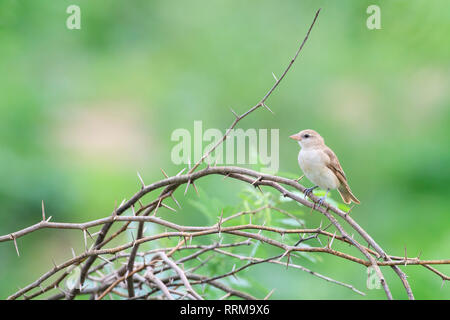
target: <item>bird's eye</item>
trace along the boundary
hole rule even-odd
[[[304,134],[303,136],[304,138],[308,138],[311,136],[308,134]]]

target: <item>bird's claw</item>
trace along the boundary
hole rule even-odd
[[[320,197],[317,203],[318,203],[319,206],[325,205],[324,204],[325,199],[326,201],[326,196],[322,196],[324,197]]]
[[[304,191],[305,196],[309,196],[309,195],[313,193],[311,192],[319,186],[313,186],[315,187],[308,188],[307,187]]]

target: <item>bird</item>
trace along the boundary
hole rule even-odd
[[[350,204],[352,201],[357,204],[361,203],[353,194],[348,184],[346,176],[335,153],[326,145],[322,136],[314,130],[306,129],[289,137],[299,142],[301,149],[298,156],[298,162],[300,167],[304,174],[315,186],[310,188],[306,188],[304,192],[307,197],[316,187],[326,190],[326,194],[319,199],[319,205],[322,205],[331,189],[332,190],[337,189],[345,204]]]

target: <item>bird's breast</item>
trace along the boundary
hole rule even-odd
[[[307,171],[315,171],[323,167],[325,167],[326,163],[326,159],[324,159],[324,157],[323,153],[317,150],[307,150],[301,149],[301,150],[298,157],[298,161],[301,168],[304,172]]]
[[[338,187],[340,183],[336,176],[334,174],[327,166],[329,159],[326,154],[318,150],[307,150],[301,149],[298,158],[299,165],[306,177],[312,182],[320,187],[324,189],[331,188],[329,189],[334,189]]]

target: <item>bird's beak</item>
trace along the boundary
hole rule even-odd
[[[301,141],[301,136],[298,132],[297,134],[291,135],[290,138],[298,141]]]

